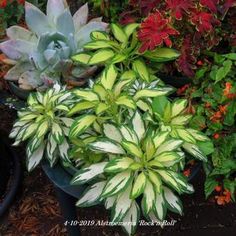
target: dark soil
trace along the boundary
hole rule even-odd
[[[56,199],[53,187],[40,168],[30,173],[24,172],[24,179],[21,190],[16,198],[16,200],[9,211],[3,219],[0,219],[0,236],[39,236],[43,235],[56,236],[62,236],[67,235],[64,225],[64,220],[62,219],[58,203]],[[163,228],[156,226],[139,226],[136,236],[186,236],[190,235],[215,236],[221,235],[234,236],[236,231],[236,204],[232,203],[223,206],[219,206],[214,202],[205,199],[203,190],[204,178],[203,170],[193,179],[193,184],[195,188],[195,193],[191,195],[187,195],[182,197],[184,208],[184,214],[182,217],[175,214],[168,214],[168,221],[176,220],[175,226],[167,226]],[[98,226],[81,226],[82,236],[121,236],[125,235],[120,227]],[[109,213],[101,206],[78,209],[78,221],[92,220],[105,222],[109,220]],[[0,131],[8,134],[15,118],[15,113],[3,106],[0,106]],[[18,150],[23,161],[24,150],[21,146]]]

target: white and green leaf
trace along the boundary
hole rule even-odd
[[[71,181],[71,184],[74,185],[80,185],[90,181],[99,175],[103,173],[104,173],[104,169],[107,164],[107,162],[103,162],[99,163],[93,164],[88,167],[83,168],[77,172]]]

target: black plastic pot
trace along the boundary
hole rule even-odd
[[[11,93],[13,94],[20,99],[26,101],[30,93],[30,91],[26,90],[20,88],[16,83],[9,81],[8,83]]]
[[[68,164],[64,165],[63,163],[59,163],[54,167],[52,169],[46,160],[42,162],[42,167],[44,171],[53,184],[72,196],[77,198],[81,196],[82,191],[88,186],[84,185],[78,186],[74,186],[70,185],[70,182],[72,178],[78,170],[74,167],[73,166]],[[190,181],[197,175],[201,168],[201,163],[197,163],[193,168],[191,171],[191,175],[188,178],[189,182]]]
[[[58,163],[55,167],[51,168],[47,161],[43,161],[42,166],[44,171],[52,183],[54,184],[57,195],[58,200],[61,208],[62,213],[69,236],[80,236],[81,234],[80,228],[78,224],[78,220],[76,208],[75,204],[77,199],[80,198],[87,185],[75,186],[70,186],[70,182],[74,174],[76,173],[77,169],[71,165],[63,165],[62,163]],[[189,182],[197,175],[201,167],[200,163],[194,166],[189,177],[188,176]]]
[[[190,78],[182,76],[172,76],[164,74],[159,74],[157,75],[165,84],[170,85],[176,88],[180,88],[187,84],[191,84],[192,82],[192,80]]]
[[[12,203],[15,197],[21,181],[21,167],[19,159],[15,151],[11,146],[6,140],[6,139],[7,138],[2,135],[0,137],[0,192],[0,218],[5,213]]]

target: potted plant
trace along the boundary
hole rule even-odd
[[[196,115],[192,121],[192,125],[199,130],[204,130],[207,135],[212,139],[215,149],[211,156],[211,160],[205,166],[206,176],[205,188],[206,198],[213,194],[216,200],[220,205],[235,200],[235,165],[236,161],[235,156],[236,151],[235,134],[236,133],[235,128],[236,105],[235,100],[236,96],[235,69],[236,53],[218,54],[219,53],[208,52],[204,63],[201,68],[197,71],[193,86],[186,90],[186,94],[194,108]]]
[[[7,141],[6,140],[6,134],[0,134],[2,135],[0,136],[5,138],[1,138],[0,151],[1,149],[0,166],[1,177],[0,188],[0,217],[2,217],[7,210],[14,199],[16,195],[20,183],[21,175],[21,166],[20,161],[15,151],[10,145],[11,144]]]
[[[206,155],[210,154],[213,150],[210,140],[203,133],[192,128],[189,123],[192,117],[186,110],[187,101],[183,99],[170,100],[166,96],[172,92],[173,88],[167,87],[155,75],[157,69],[153,64],[158,60],[162,62],[172,60],[178,56],[178,52],[171,49],[159,48],[154,51],[143,54],[138,53],[140,45],[136,35],[137,24],[132,24],[123,28],[116,24],[111,24],[112,35],[98,30],[91,33],[92,41],[84,46],[86,50],[72,57],[77,63],[87,65],[104,65],[104,69],[96,81],[90,80],[89,87],[68,91],[58,85],[43,93],[39,92],[31,95],[28,99],[28,106],[18,113],[19,119],[15,124],[11,134],[16,140],[15,144],[29,139],[27,147],[27,166],[30,171],[44,158],[48,159],[52,167],[59,158],[65,166],[73,165],[78,169],[71,182],[74,185],[88,185],[87,189],[82,193],[77,205],[83,207],[104,203],[107,209],[112,208],[112,222],[124,222],[123,226],[128,234],[134,234],[141,211],[147,219],[158,220],[163,220],[168,209],[174,212],[182,214],[182,203],[176,194],[192,193],[193,189],[182,172],[186,161],[185,150],[200,161],[207,161]],[[207,142],[211,150],[206,150],[201,142]]]
[[[7,29],[8,40],[0,44],[0,48],[5,55],[11,60],[11,63],[15,64],[13,68],[9,70],[5,77],[6,80],[15,82],[10,84],[14,91],[20,90],[15,85],[15,83],[19,84],[19,88],[26,90],[43,90],[51,86],[56,82],[70,86],[80,86],[85,83],[85,79],[89,77],[96,71],[96,67],[75,66],[70,58],[75,54],[81,51],[84,44],[90,41],[90,33],[94,30],[106,30],[107,24],[102,22],[100,18],[91,19],[88,23],[88,8],[87,3],[83,6],[72,16],[66,2],[62,0],[57,1],[49,0],[47,4],[47,16],[31,3],[25,2],[25,18],[27,29],[19,26],[13,26]]]
[[[124,25],[135,22],[140,22],[141,26],[138,34],[139,38],[142,43],[141,51],[152,50],[161,45],[165,45],[168,47],[173,47],[179,50],[181,55],[174,63],[169,63],[163,67],[163,72],[168,76],[172,75],[181,77],[186,76],[189,78],[194,78],[195,72],[202,64],[205,56],[203,51],[213,49],[220,53],[224,53],[233,46],[235,46],[235,9],[236,5],[235,1],[215,1],[195,0],[191,1],[169,0],[129,0],[127,8],[120,16],[120,22]]]

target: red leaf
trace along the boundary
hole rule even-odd
[[[192,13],[191,21],[196,27],[197,31],[204,34],[204,33],[206,34],[214,30],[214,27],[220,25],[220,21],[215,18],[211,13],[195,11],[195,12]]]
[[[129,3],[131,6],[135,7],[139,7],[142,15],[146,16],[160,4],[161,0],[130,0]]]
[[[184,40],[180,52],[181,50],[181,54],[180,56],[176,62],[177,68],[179,72],[183,72],[186,76],[190,77],[194,77],[195,74],[194,69],[196,69],[195,63],[197,62],[196,55],[198,53],[198,49],[196,48],[192,42],[193,41],[190,35],[188,35]]]
[[[171,47],[172,46],[172,42],[169,37],[171,35],[177,35],[180,33],[179,32],[169,25],[169,23],[168,19],[165,19],[159,11],[156,11],[156,12],[149,15],[141,24],[141,25],[140,29],[138,33],[138,37],[139,39],[142,43],[140,50],[140,52],[143,52],[149,49],[153,50],[158,46],[163,44],[165,42],[166,46]]]
[[[226,14],[229,9],[229,8],[234,7],[236,7],[236,0],[226,0],[222,8],[223,14]]]
[[[122,25],[126,25],[131,23],[135,23],[137,20],[137,18],[136,17],[132,15],[132,11],[131,13],[127,11],[128,12],[124,12],[120,14],[119,19],[119,23]]]
[[[200,4],[205,7],[206,7],[212,12],[216,14],[217,12],[217,4],[219,4],[219,0],[200,0]]]
[[[182,20],[184,14],[187,13],[187,14],[189,13],[191,8],[193,8],[193,4],[192,0],[168,0],[166,1],[167,5],[167,9],[170,9],[171,12],[173,17],[174,17],[178,20]]]

